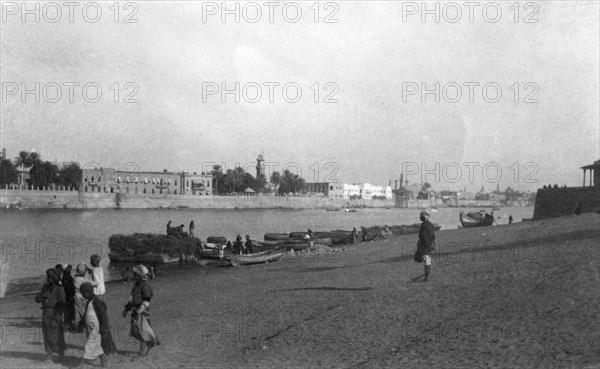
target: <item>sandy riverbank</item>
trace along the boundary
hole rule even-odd
[[[130,361],[138,346],[127,336],[128,326],[120,314],[131,287],[130,283],[111,284],[105,297],[119,353],[110,357],[111,367],[156,368],[200,367],[205,368],[381,368],[566,367],[597,367],[600,363],[599,283],[600,279],[599,259],[600,219],[599,214],[585,214],[579,217],[568,217],[475,229],[442,231],[437,234],[438,252],[434,257],[431,282],[421,283],[422,267],[411,260],[417,235],[409,235],[381,241],[360,244],[354,249],[340,253],[283,259],[273,264],[231,268],[197,267],[163,274],[151,282],[155,291],[152,307],[153,323],[164,344],[139,361]],[[30,295],[0,300],[2,335],[0,353],[2,368],[45,367],[57,368],[75,365],[81,355],[84,339],[80,336],[68,336],[67,362],[43,365],[40,311]]]

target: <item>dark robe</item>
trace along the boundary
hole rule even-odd
[[[434,246],[435,240],[434,227],[430,221],[426,219],[421,225],[418,232],[418,241],[417,248],[419,252],[420,250],[421,255],[427,255],[431,253],[434,249],[433,244]]]
[[[53,282],[49,282],[44,285],[39,293],[35,297],[35,301],[42,304],[42,330],[45,350],[48,355],[55,353],[64,353],[66,346],[62,322],[62,318],[65,306],[65,293],[63,287]]]
[[[99,323],[99,332],[101,336],[101,345],[103,350],[106,355],[108,355],[112,352],[116,351],[116,346],[113,340],[110,328],[107,312],[107,308],[105,303],[98,296],[94,296],[92,303],[93,307],[98,319]]]
[[[64,315],[64,321],[69,324],[73,323],[75,319],[75,291],[74,280],[70,273],[63,274],[62,282],[65,293],[65,297],[66,303]]]

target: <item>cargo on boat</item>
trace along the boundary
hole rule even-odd
[[[190,237],[183,233],[176,236],[171,236],[155,234],[136,233],[132,235],[112,235],[109,239],[109,258],[112,262],[166,264],[187,260],[198,256],[201,251],[201,243],[200,239],[194,237]]]

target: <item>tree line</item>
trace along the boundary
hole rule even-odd
[[[305,186],[305,180],[298,175],[286,170],[282,174],[276,171],[272,173],[268,181],[262,173],[256,178],[241,167],[233,169],[229,169],[224,172],[220,165],[215,165],[211,173],[213,176],[213,194],[223,194],[245,192],[248,188],[256,192],[275,192],[281,194],[297,193],[303,190]]]
[[[81,171],[78,163],[71,163],[60,165],[47,161],[43,161],[40,154],[36,152],[21,151],[17,157],[12,161],[8,159],[2,159],[0,166],[0,185],[7,185],[21,183],[26,183],[38,187],[54,185],[73,186],[77,187],[81,182]],[[29,170],[29,180],[24,180],[24,172]]]
[[[21,151],[13,161],[6,159],[1,160],[0,175],[0,185],[7,185],[19,183],[24,183],[38,187],[54,185],[74,186],[78,187],[81,182],[82,172],[78,163],[69,163],[60,166],[48,161],[43,161],[40,154],[36,152]],[[285,194],[301,192],[305,187],[306,181],[298,175],[286,170],[282,174],[276,171],[272,173],[268,181],[263,174],[256,178],[241,167],[224,171],[219,165],[215,165],[212,172],[213,178],[213,194],[223,194],[244,192],[248,189],[257,192],[275,192],[281,194]],[[29,170],[29,180],[24,180],[24,174]]]

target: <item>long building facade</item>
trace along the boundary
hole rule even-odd
[[[84,168],[82,171],[80,191],[87,192],[121,193],[140,194],[168,194],[191,195],[212,195],[212,175],[205,173],[198,174],[167,172],[133,172],[117,171],[113,168]]]
[[[362,184],[346,184],[327,182],[321,183],[306,183],[303,192],[311,195],[320,194],[333,198],[355,199],[353,198],[370,199],[376,197],[388,199],[393,199],[392,190],[391,186],[376,186],[368,183]]]

